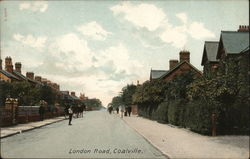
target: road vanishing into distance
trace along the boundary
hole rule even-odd
[[[127,125],[117,114],[110,114],[105,110],[101,110],[97,111],[86,112],[83,118],[73,118],[72,125],[68,126],[68,120],[66,120],[16,135],[1,139],[1,157],[4,158],[151,158],[149,159],[158,158],[166,158],[162,153],[155,148],[134,130]]]

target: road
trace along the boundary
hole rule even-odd
[[[156,149],[134,130],[127,125],[120,117],[114,114],[110,115],[106,111],[102,110],[100,111],[94,111],[88,112],[81,118],[73,119],[71,127],[68,125],[68,121],[66,120],[46,126],[30,131],[6,138],[1,140],[1,154],[2,158],[151,158],[166,158],[161,152]]]

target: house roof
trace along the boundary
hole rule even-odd
[[[226,54],[237,54],[241,52],[241,51],[249,46],[249,32],[245,32],[229,31],[222,31],[221,34],[221,40],[224,46]]]
[[[206,60],[210,62],[217,62],[218,60],[216,58],[216,54],[217,56],[219,42],[215,41],[205,41],[203,55],[202,60],[202,64],[203,66]]]
[[[244,53],[249,52],[250,48],[250,46],[248,46],[248,47],[242,50],[241,53]]]
[[[69,95],[75,100],[79,100],[81,99],[76,96]]]
[[[150,74],[150,78],[153,79],[158,79],[159,78],[164,74],[168,72],[168,70],[151,70]]]
[[[178,64],[172,69],[166,73],[161,76],[160,79],[162,79],[169,75],[176,70],[182,65],[185,63],[186,63],[192,67],[190,68],[192,68],[197,72],[202,75],[202,72],[200,71],[191,64],[189,62],[185,61],[182,62]]]
[[[76,96],[73,96],[67,93],[70,93],[67,91],[59,91],[64,95],[63,99],[65,96],[69,99],[72,100],[79,100],[81,99]]]
[[[26,77],[22,74],[16,71],[13,71],[15,75],[24,80],[28,80],[27,77]]]
[[[15,78],[13,79],[21,80],[19,78],[12,74],[4,70],[0,70],[1,73],[10,78]]]

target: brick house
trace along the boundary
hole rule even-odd
[[[160,79],[167,81],[170,81],[178,75],[189,72],[193,72],[195,77],[197,78],[202,76],[202,72],[201,72],[190,63],[190,52],[188,51],[182,51],[179,53],[180,61],[176,60],[171,60],[169,61],[170,65],[169,64],[170,68],[169,71],[168,71],[159,78]]]
[[[217,55],[216,57],[219,61],[219,73],[222,74],[228,74],[233,70],[229,67],[231,66],[235,66],[239,65],[240,59],[242,60],[244,59],[239,57],[244,56],[247,58],[244,60],[249,59],[249,26],[240,26],[238,30],[239,31],[221,31],[220,39],[219,41]]]
[[[215,41],[205,41],[203,53],[201,65],[203,66],[203,73],[206,78],[210,78],[216,75],[219,63],[218,59],[216,59],[216,57],[218,50],[218,46],[219,42]]]

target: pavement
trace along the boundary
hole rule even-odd
[[[4,158],[117,158],[128,158],[151,159],[166,159],[167,157],[160,151],[153,146],[145,139],[133,129],[128,126],[120,117],[109,113],[106,111],[92,111],[84,113],[83,118],[73,118],[72,125],[68,126],[68,120],[64,120],[29,131],[1,139],[1,157]]]
[[[55,118],[43,120],[44,121],[31,122],[23,124],[14,125],[14,126],[5,127],[1,127],[0,131],[1,137],[1,139],[4,138],[18,134],[28,131],[45,126],[50,124],[64,120],[65,120],[65,117],[55,117]]]
[[[217,159],[249,159],[250,154],[249,151],[249,136],[219,136],[213,137],[209,136],[205,136],[195,133],[183,128],[179,128],[172,125],[164,124],[159,123],[148,119],[136,116],[130,117],[124,117],[123,119],[128,125],[134,129],[146,139],[153,145],[170,158],[182,158]]]

